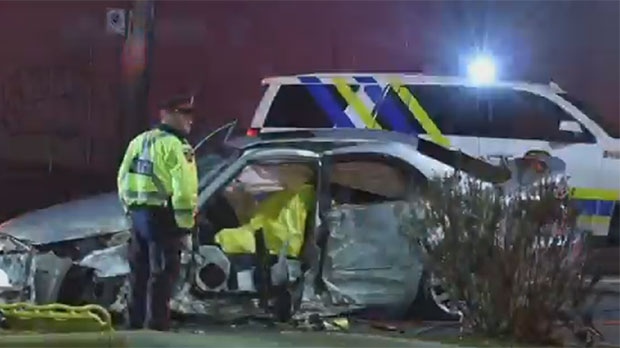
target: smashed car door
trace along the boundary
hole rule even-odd
[[[408,210],[410,194],[415,185],[424,183],[426,179],[418,170],[405,161],[379,151],[367,151],[368,147],[353,146],[339,149],[325,154],[323,161],[325,167],[323,180],[330,199],[328,206],[322,208],[322,223],[327,234],[321,265],[321,277],[334,305],[370,307],[377,306],[391,306],[404,308],[415,299],[422,270],[416,248],[402,232],[401,217]]]
[[[240,292],[258,294],[260,299],[278,298],[280,289],[289,289],[289,283],[295,283],[301,276],[302,251],[305,237],[310,229],[307,225],[313,225],[316,202],[316,180],[319,155],[310,151],[284,148],[247,150],[242,156],[207,183],[198,200],[199,208],[199,237],[197,249],[194,253],[190,276],[185,279],[194,294],[179,292],[175,297],[179,305],[172,307],[179,312],[210,314],[205,310],[195,310],[206,302],[206,293],[220,291],[234,294]],[[216,217],[220,215],[224,205],[234,218],[222,225]],[[220,259],[225,260],[221,271],[216,270],[211,261],[216,248]]]

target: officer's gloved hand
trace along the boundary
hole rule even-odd
[[[191,233],[186,233],[182,238],[181,242],[182,244],[182,250],[191,251],[193,250],[193,237]]]

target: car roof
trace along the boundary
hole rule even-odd
[[[402,151],[408,148],[412,151],[419,152],[451,167],[469,172],[473,169],[482,180],[491,180],[494,175],[504,174],[505,168],[496,167],[482,160],[472,157],[453,148],[447,148],[425,139],[419,138],[415,135],[392,131],[354,128],[335,128],[331,129],[319,129],[285,130],[260,133],[256,136],[243,136],[232,138],[226,141],[227,145],[240,150],[284,143],[289,147],[291,142],[327,142],[381,144],[384,151],[391,145],[394,151]]]
[[[245,149],[251,147],[280,143],[289,143],[297,141],[302,142],[362,142],[399,143],[411,146],[415,149],[418,147],[419,141],[418,137],[414,134],[407,134],[399,132],[358,128],[349,128],[315,129],[307,128],[298,130],[287,130],[266,132],[260,133],[256,136],[245,136],[235,137],[227,141],[227,145],[240,149]]]
[[[472,81],[464,77],[456,76],[448,76],[428,75],[419,73],[395,72],[370,72],[326,73],[319,73],[267,77],[262,80],[262,84],[300,84],[300,78],[317,78],[320,82],[316,83],[326,83],[333,79],[338,78],[343,79],[349,83],[355,84],[374,83],[371,79],[381,83],[387,83],[396,80],[400,83],[404,84],[425,85],[468,86],[476,86]],[[520,81],[498,81],[484,86],[487,88],[504,88],[526,90],[533,90],[544,91],[548,93],[566,93],[557,83],[551,81],[547,84],[541,83],[535,83]]]

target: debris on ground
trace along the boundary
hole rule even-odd
[[[303,320],[297,321],[294,325],[295,328],[306,331],[347,331],[350,327],[349,323],[349,319],[345,317],[341,317],[325,318],[317,314],[311,314]]]

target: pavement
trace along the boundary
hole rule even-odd
[[[324,347],[419,347],[438,348],[488,346],[498,346],[491,343],[462,341],[457,344],[458,323],[432,323],[424,322],[398,323],[398,325],[352,322],[347,332],[305,332],[291,329],[287,326],[276,326],[263,324],[230,326],[204,326],[182,328],[179,332],[165,333],[150,331],[118,331],[111,334],[87,333],[54,334],[38,335],[0,335],[0,347],[45,347],[49,348],[62,347],[171,347],[219,347]],[[595,310],[595,326],[603,333],[605,340],[601,346],[620,347],[620,278],[610,277],[602,280],[597,287],[602,298]]]
[[[594,321],[595,327],[601,331],[605,338],[605,343],[616,347],[620,347],[620,278],[615,277],[602,279],[596,288],[601,296],[599,304],[596,307],[594,315]]]
[[[349,331],[344,332],[314,331],[305,331],[293,330],[286,326],[277,326],[261,324],[230,326],[213,325],[205,327],[186,327],[176,332],[165,333],[152,331],[119,331],[111,333],[79,333],[32,335],[0,334],[0,347],[44,347],[48,348],[65,347],[140,347],[151,348],[168,347],[172,348],[191,347],[215,348],[242,347],[393,347],[426,347],[430,348],[483,347],[511,346],[510,344],[468,339],[458,341],[458,323],[424,323],[418,322],[402,323],[398,326],[387,323],[361,323],[356,321],[351,323]],[[609,347],[620,347],[617,321],[618,313],[609,310],[613,307],[617,308],[618,296],[607,294],[597,311],[597,326],[603,333],[607,340],[600,346]],[[604,324],[605,321],[614,321],[615,325]]]
[[[620,276],[620,248],[616,247],[602,246],[593,248],[586,262],[586,271],[592,274],[599,273],[616,277]]]
[[[152,331],[122,331],[111,334],[89,333],[79,333],[44,335],[5,335],[0,340],[0,347],[136,347],[154,348],[165,347],[183,348],[188,347],[217,348],[240,347],[362,347],[416,347],[443,348],[452,346],[434,342],[349,333],[307,332],[290,331],[276,332],[271,331],[246,333],[240,332],[223,332],[211,331],[203,334],[181,333],[164,333]]]

